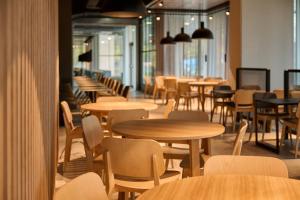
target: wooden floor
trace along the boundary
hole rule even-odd
[[[65,141],[65,131],[63,127],[60,128],[59,145],[59,162],[57,178],[57,188],[63,184],[67,181],[81,174],[86,172],[87,168],[83,159],[84,153],[82,142],[80,140],[74,143],[73,142],[71,157],[72,161],[67,171],[63,173],[62,169],[63,157],[64,159],[63,153]],[[249,134],[248,132],[245,137],[245,142],[242,151],[242,155],[263,156],[267,156],[276,157],[285,161],[288,167],[289,172],[289,176],[292,178],[300,179],[300,159],[294,159],[294,155],[289,150],[293,149],[287,141],[286,145],[282,148],[280,156],[269,151],[256,146],[254,142],[254,135],[252,141],[248,142]],[[229,119],[228,123],[228,127],[226,129],[226,133],[212,140],[212,155],[230,155],[232,152],[233,142],[236,134],[232,133],[231,121]],[[161,104],[161,102],[157,101],[158,104],[160,104],[156,110],[150,112],[150,118],[162,118],[165,105]],[[130,101],[134,101],[153,102],[153,99],[144,99],[140,93],[131,94]],[[272,133],[266,133],[265,140],[271,143],[274,142],[275,134],[274,132]],[[179,166],[179,161],[174,160],[174,167],[178,170],[182,170]],[[210,109],[210,104],[208,101],[206,104],[206,111],[208,112]],[[218,123],[219,115],[218,113],[214,118],[214,121]],[[193,109],[196,110],[198,105],[194,101],[193,105]]]

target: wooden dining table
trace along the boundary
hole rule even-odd
[[[276,177],[243,175],[220,175],[216,176],[208,176],[188,178],[164,184],[147,191],[140,196],[137,200],[150,200],[154,199],[159,200],[161,199],[166,200],[183,200],[181,199],[190,200],[216,200],[220,199],[225,200],[272,200],[276,199],[293,200],[300,199],[300,181],[292,179]]]
[[[151,119],[149,120],[137,120],[120,123],[113,125],[112,130],[115,133],[129,138],[144,139],[152,139],[160,142],[169,143],[167,142],[176,143],[183,143],[189,145],[190,157],[190,167],[192,176],[200,176],[200,161],[199,157],[200,149],[200,139],[208,139],[223,134],[225,130],[225,127],[219,124],[202,122],[194,122],[178,120],[160,119]],[[210,154],[210,144],[205,149],[205,154]]]
[[[116,102],[110,101],[112,102],[105,102],[93,103],[81,105],[81,109],[86,111],[90,111],[93,114],[100,114],[104,115],[108,114],[111,110],[127,110],[140,109],[144,109],[148,111],[154,110],[158,108],[157,104],[145,102],[125,101],[120,101]]]
[[[205,88],[208,87],[212,87],[216,86],[220,84],[220,82],[216,81],[212,82],[208,81],[191,81],[193,82],[189,82],[189,85],[193,87],[198,87],[198,91],[201,96],[201,102],[202,110],[204,113],[205,109]]]

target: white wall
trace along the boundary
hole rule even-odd
[[[241,10],[242,10],[242,53],[242,67],[252,67],[267,68],[271,69],[271,89],[279,88],[283,88],[283,73],[284,69],[288,69],[293,67],[293,0],[242,0]]]

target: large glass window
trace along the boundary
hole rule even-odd
[[[106,32],[100,32],[98,36],[99,38],[99,50],[98,48],[99,55],[99,69],[111,72],[111,76],[116,77],[122,77],[124,62],[124,33],[122,32],[116,32],[112,33]]]
[[[156,38],[154,37],[155,33],[154,16],[150,16],[145,18],[142,22],[142,64],[143,76],[146,77],[152,77],[155,75],[156,65],[156,47],[155,43]]]

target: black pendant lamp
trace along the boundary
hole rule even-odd
[[[191,37],[187,34],[184,32],[184,28],[182,26],[181,31],[181,32],[175,36],[174,41],[177,42],[192,42],[191,39]]]
[[[141,0],[105,0],[103,3],[100,11],[102,15],[110,17],[123,18],[135,18],[146,15],[146,8],[144,2]]]
[[[168,30],[167,32],[167,36],[161,39],[160,44],[163,45],[170,45],[177,44],[174,42],[174,38],[170,36],[170,32]]]
[[[167,36],[161,39],[160,44],[163,45],[172,45],[177,44],[174,42],[174,38],[170,36],[170,32],[168,31],[167,32]],[[169,27],[169,16],[168,18],[168,28],[169,30],[170,25]]]
[[[192,35],[192,39],[213,39],[214,37],[213,38],[213,33],[208,29],[204,27],[204,22],[201,22],[200,28],[195,31],[194,32]]]

